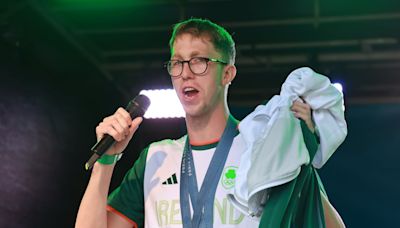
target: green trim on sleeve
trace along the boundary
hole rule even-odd
[[[127,217],[136,223],[140,227],[144,227],[144,192],[143,188],[144,176],[146,164],[146,160],[149,147],[148,147],[143,150],[131,169],[127,173],[124,178],[119,187],[114,190],[108,197],[108,205]]]

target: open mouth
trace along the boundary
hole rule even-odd
[[[183,89],[183,93],[185,96],[186,97],[190,98],[198,94],[199,92],[198,90],[192,87],[186,87]]]

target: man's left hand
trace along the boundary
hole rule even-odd
[[[304,120],[307,126],[312,133],[314,133],[315,129],[314,124],[312,117],[312,110],[309,104],[305,103],[306,102],[301,99],[299,99],[295,101],[291,107],[291,109],[293,112],[296,118],[300,118],[300,119]]]

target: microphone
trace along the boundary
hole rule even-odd
[[[85,169],[87,170],[91,169],[96,161],[115,143],[115,139],[111,136],[107,134],[105,134],[103,138],[92,147],[91,150],[94,153],[86,163],[85,165]],[[130,101],[125,109],[129,112],[132,119],[143,116],[150,104],[150,100],[147,96],[140,94]]]

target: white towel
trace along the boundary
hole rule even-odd
[[[328,78],[315,72],[309,68],[304,67],[295,70],[290,74],[282,86],[280,96],[275,96],[265,105],[260,105],[240,123],[239,128],[246,143],[246,149],[241,158],[241,162],[238,169],[234,193],[228,196],[232,203],[242,212],[255,216],[261,215],[263,205],[267,199],[267,190],[272,187],[286,183],[296,178],[300,171],[301,165],[310,163],[309,154],[305,145],[299,121],[293,114],[290,109],[294,101],[301,97],[313,108],[313,118],[317,128],[320,139],[320,145],[312,163],[314,167],[321,168],[343,141],[347,133],[347,127],[344,117],[343,94],[332,85]]]

